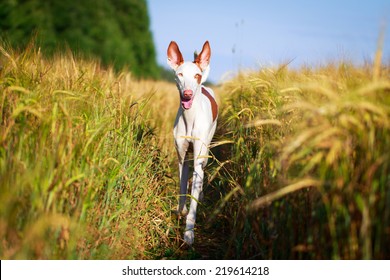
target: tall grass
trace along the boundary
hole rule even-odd
[[[390,219],[390,153],[388,148],[390,141],[390,84],[388,67],[373,66],[356,67],[349,63],[342,62],[315,68],[306,67],[299,70],[289,70],[286,64],[277,69],[264,69],[254,73],[243,74],[225,85],[225,109],[222,116],[225,122],[221,129],[225,135],[230,134],[234,144],[230,146],[230,159],[223,174],[232,177],[226,183],[232,195],[229,201],[220,202],[228,206],[222,211],[229,220],[231,236],[226,257],[245,258],[336,258],[350,259],[363,258],[388,258]]]
[[[169,170],[164,154],[157,146],[158,140],[147,118],[146,99],[135,99],[134,89],[139,89],[137,82],[133,81],[130,73],[117,74],[110,69],[104,69],[95,61],[80,61],[70,53],[47,60],[42,57],[40,51],[30,47],[19,53],[2,45],[0,67],[0,175],[1,179],[0,188],[0,255],[2,259],[97,259],[150,258],[158,248],[165,248],[172,238],[176,238],[175,226],[170,219],[172,197],[171,190],[172,180],[167,177]],[[151,94],[143,90],[144,95]]]
[[[317,67],[307,66],[293,71],[286,64],[274,69],[265,68],[255,72],[244,73],[214,89],[219,97],[219,118],[204,185],[205,199],[199,206],[196,233],[198,242],[189,250],[182,247],[180,221],[170,216],[177,203],[177,164],[172,137],[172,126],[179,104],[176,85],[159,81],[135,81],[129,72],[118,73],[100,66],[98,62],[80,60],[69,52],[44,60],[39,50],[29,47],[24,51],[17,52],[2,44],[0,60],[0,258],[5,259],[78,259],[176,258],[346,259],[387,259],[390,255],[390,141],[390,68],[380,64],[380,53],[372,65],[357,66],[342,61]]]

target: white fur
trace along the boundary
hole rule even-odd
[[[178,155],[180,182],[180,194],[178,210],[179,214],[183,215],[187,215],[184,235],[184,241],[190,245],[194,243],[194,229],[196,218],[196,213],[199,197],[202,191],[204,175],[204,169],[208,161],[209,149],[209,145],[213,137],[216,128],[217,120],[213,120],[212,108],[209,98],[202,93],[202,84],[207,78],[209,71],[209,61],[211,52],[207,41],[203,47],[198,63],[190,62],[184,62],[181,54],[176,43],[171,41],[168,51],[168,63],[175,72],[177,86],[182,99],[184,95],[184,91],[193,91],[193,99],[191,108],[185,109],[180,103],[173,130],[176,150]],[[187,156],[187,151],[190,144],[193,144],[194,160],[194,168],[190,208],[187,214],[186,201],[188,188],[189,170],[189,164]],[[215,100],[214,92],[208,88],[206,89]],[[195,75],[203,75],[199,84]]]

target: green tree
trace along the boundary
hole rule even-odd
[[[118,70],[126,67],[133,72],[135,76],[157,78],[160,72],[156,62],[156,56],[151,33],[149,29],[149,18],[145,0],[85,0],[81,1],[75,0],[48,0],[44,1],[36,0],[0,0],[0,36],[8,41],[15,47],[24,47],[36,33],[36,42],[46,54],[51,54],[59,49],[69,48],[74,51],[88,57],[99,57],[104,65],[112,64]]]

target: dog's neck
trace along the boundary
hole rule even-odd
[[[200,85],[194,94],[195,94],[191,108],[187,109],[184,109],[180,104],[179,110],[180,114],[183,118],[185,123],[186,123],[187,130],[189,129],[191,130],[194,126],[194,124],[197,118],[196,117],[197,113],[201,112],[200,108],[201,106],[201,93],[202,85]]]

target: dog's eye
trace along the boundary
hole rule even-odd
[[[203,75],[197,74],[193,77],[197,80],[198,85],[199,84],[200,84],[202,76]]]
[[[177,76],[182,77],[183,77],[183,74],[182,73],[178,73]]]

